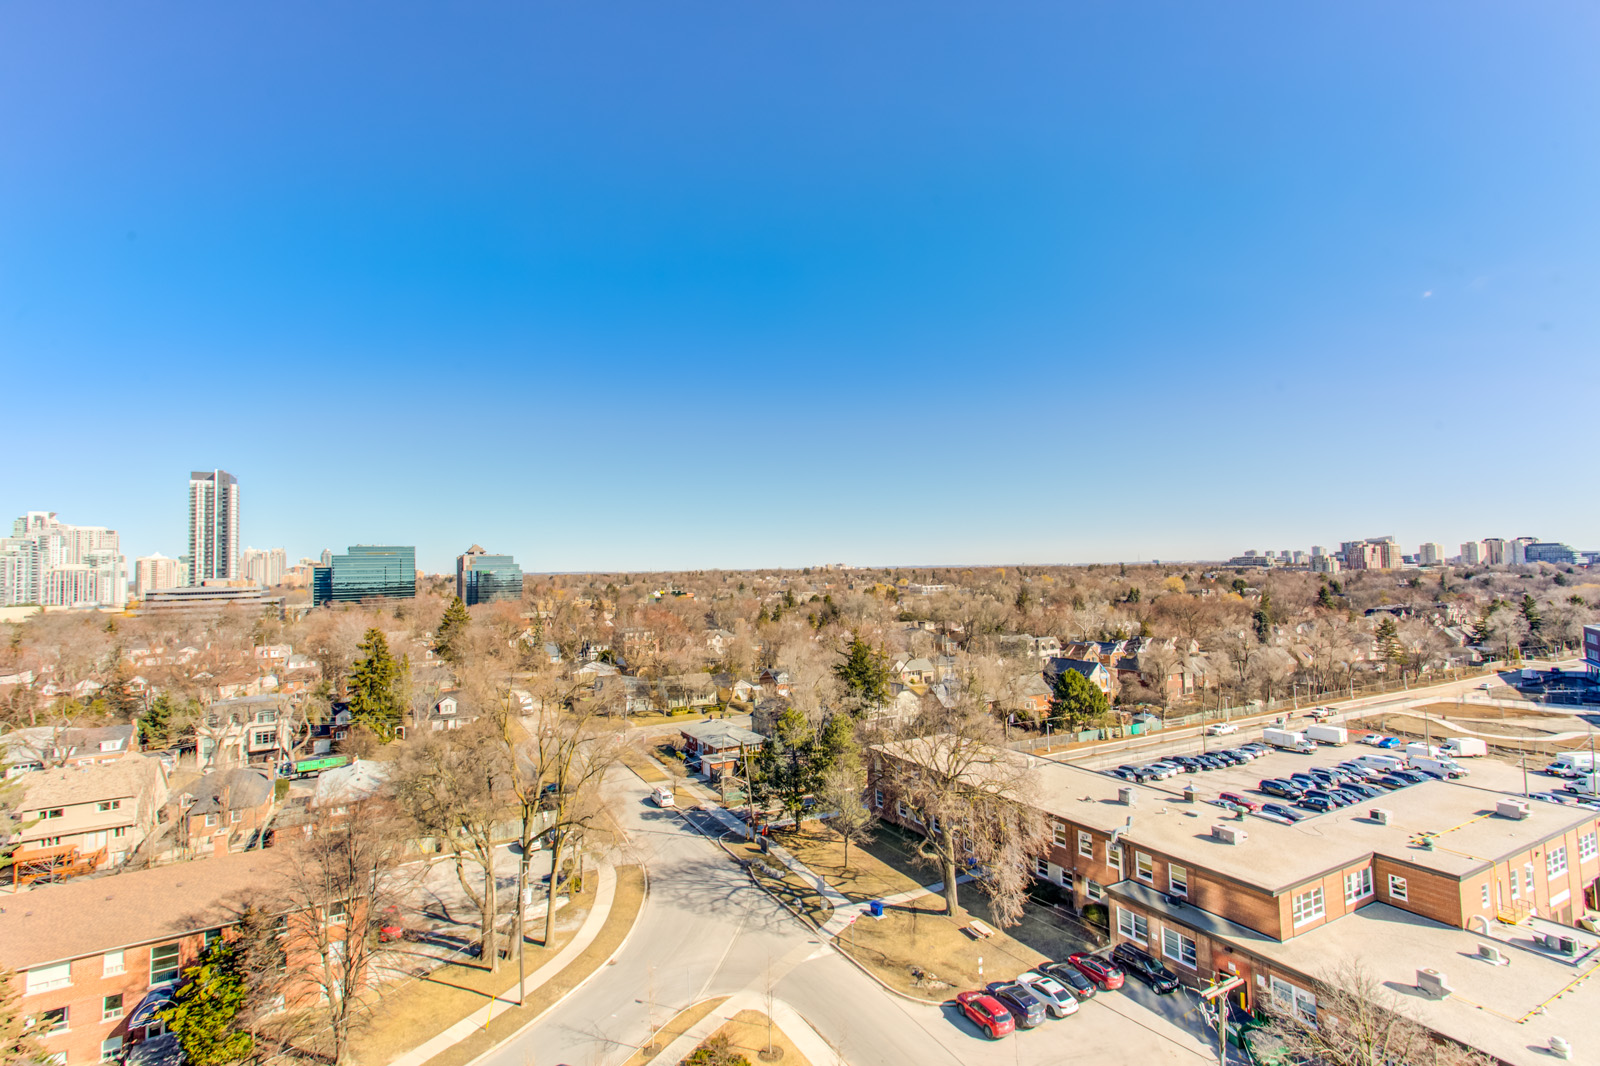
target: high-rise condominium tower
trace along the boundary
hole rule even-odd
[[[191,585],[198,585],[205,579],[233,579],[239,577],[239,488],[237,479],[224,470],[190,472],[189,552]]]

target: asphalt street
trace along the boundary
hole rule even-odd
[[[482,1066],[616,1066],[676,1012],[706,998],[745,990],[774,996],[792,1006],[852,1066],[955,1064],[1008,1066],[1059,1061],[1064,1055],[1090,1062],[1200,1063],[1215,1060],[1210,1046],[1169,1019],[1192,1006],[1180,997],[1148,998],[1142,992],[1101,994],[1074,1016],[996,1042],[987,1041],[950,1009],[913,1003],[889,993],[836,952],[759,888],[711,840],[721,829],[707,814],[657,809],[647,801],[648,787],[624,770],[607,780],[620,820],[632,838],[618,861],[646,863],[651,890],[631,936],[615,962],[544,1018],[482,1058]]]

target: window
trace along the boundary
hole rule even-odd
[[[256,747],[269,747],[274,745],[276,741],[276,736],[275,732],[269,731],[257,731],[254,735],[252,744]]]
[[[1068,833],[1066,825],[1060,822],[1052,822],[1053,843],[1057,846],[1066,847],[1068,844]]]
[[[1551,879],[1566,873],[1568,868],[1566,848],[1562,845],[1549,848],[1546,855],[1547,869],[1547,874]]]
[[[1092,859],[1094,855],[1092,834],[1080,830],[1077,835],[1078,841],[1078,853],[1080,856]]]
[[[46,1035],[52,1035],[68,1031],[69,1027],[69,1015],[67,1006],[44,1011],[39,1016],[37,1023],[40,1031]]]
[[[1391,873],[1388,877],[1388,890],[1391,898],[1404,901],[1408,899],[1408,887],[1406,878]]]
[[[97,810],[100,812],[106,812],[120,809],[122,804],[120,799],[97,802]]]
[[[1512,899],[1516,899],[1520,897],[1520,888],[1518,872],[1513,866],[1508,871],[1509,875],[1510,895]]]
[[[49,966],[33,968],[27,972],[26,995],[69,986],[71,982],[70,969],[70,961]]]
[[[204,933],[203,940],[204,947],[208,949],[222,939],[222,932],[220,928],[208,930]]]
[[[1164,956],[1192,969],[1197,967],[1196,945],[1194,941],[1170,928],[1164,928],[1162,934],[1162,948]]]
[[[1088,899],[1092,901],[1103,901],[1105,897],[1105,891],[1103,886],[1099,883],[1093,880],[1086,880],[1085,885],[1085,893]]]
[[[1123,875],[1123,850],[1121,844],[1108,844],[1107,851],[1107,863],[1115,869],[1120,880]]]
[[[1486,882],[1481,887],[1481,908],[1489,908],[1491,900],[1490,885]]]
[[[1052,880],[1050,873],[1050,865],[1047,859],[1043,857],[1036,858],[1036,876],[1041,879],[1048,880]]]
[[[1148,935],[1148,923],[1146,917],[1118,906],[1117,910],[1118,924],[1118,933],[1141,944],[1146,943]]]
[[[881,789],[875,789],[873,793],[873,808],[881,810],[884,804],[884,796]]]
[[[1370,868],[1364,868],[1360,870],[1346,874],[1344,878],[1345,904],[1353,905],[1361,900],[1374,895],[1372,872]]]
[[[1154,866],[1152,857],[1146,853],[1135,852],[1135,873],[1137,878],[1148,883],[1154,883]]]
[[[1580,862],[1586,862],[1594,860],[1600,852],[1600,843],[1597,839],[1597,833],[1588,833],[1579,836],[1578,850]]]
[[[1185,867],[1169,862],[1168,869],[1169,890],[1173,895],[1187,896],[1188,892],[1187,872]]]
[[[103,976],[121,975],[124,971],[124,959],[122,951],[107,952],[103,957]]]
[[[237,824],[242,820],[242,811],[238,810],[234,810],[230,812],[229,817],[230,823]]]
[[[272,724],[276,722],[276,712],[269,710],[257,712],[256,717],[257,724]]]
[[[339,902],[328,907],[326,920],[329,925],[336,925],[345,923],[347,919],[347,908],[344,902]]]
[[[1308,891],[1294,896],[1292,902],[1293,924],[1298,926],[1321,917],[1325,916],[1325,901],[1322,886],[1317,886]]]
[[[1524,879],[1527,890],[1530,896],[1534,893],[1534,867],[1531,862],[1524,865]]]
[[[178,976],[180,947],[177,942],[158,946],[152,949],[150,963],[150,984],[155,985],[165,984],[175,980]]]
[[[116,1062],[121,1058],[121,1054],[123,1041],[121,1037],[111,1037],[102,1042],[100,1062]]]
[[[56,808],[52,809],[40,810],[40,819],[45,820],[57,819],[64,816],[64,808]]]
[[[1273,976],[1271,980],[1272,995],[1280,1010],[1295,1014],[1309,1022],[1315,1023],[1316,1008],[1315,999],[1312,994]]]
[[[213,812],[205,814],[205,826],[209,828],[217,825],[217,814]]]
[[[127,834],[128,828],[127,826],[122,826],[114,828],[110,831],[112,837],[117,838],[123,837]]]
[[[103,997],[102,1012],[102,1021],[112,1021],[122,1017],[124,1012],[123,994],[116,994]]]

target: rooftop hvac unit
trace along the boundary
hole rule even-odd
[[[1378,824],[1383,825],[1388,825],[1392,816],[1391,810],[1380,808],[1374,808],[1369,811],[1369,818]]]
[[[1217,840],[1232,845],[1243,844],[1248,838],[1248,834],[1245,829],[1235,826],[1218,824],[1212,826],[1212,836]]]
[[[1478,949],[1478,957],[1494,965],[1506,965],[1507,961],[1497,946],[1486,944],[1481,944]]]
[[[1454,990],[1448,985],[1445,975],[1434,969],[1417,969],[1417,988],[1433,998],[1443,998],[1451,994]]]
[[[1502,817],[1518,820],[1526,819],[1530,811],[1526,801],[1515,799],[1505,799],[1497,802],[1496,809],[1496,814]]]
[[[1557,1036],[1551,1036],[1548,1042],[1552,1054],[1561,1059],[1569,1061],[1572,1057],[1572,1048],[1570,1042],[1564,1038]]]
[[[1136,806],[1137,800],[1137,794],[1133,788],[1124,787],[1118,789],[1118,800],[1124,805],[1130,807]]]

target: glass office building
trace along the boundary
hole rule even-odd
[[[490,555],[481,547],[474,545],[457,559],[457,595],[468,605],[506,600],[520,601],[523,589],[523,572],[512,556],[504,555]]]
[[[329,602],[359,602],[370,599],[397,598],[414,598],[416,586],[415,547],[410,546],[354,545],[344,555],[332,555],[329,567],[314,567],[312,584],[314,604],[319,605]]]

